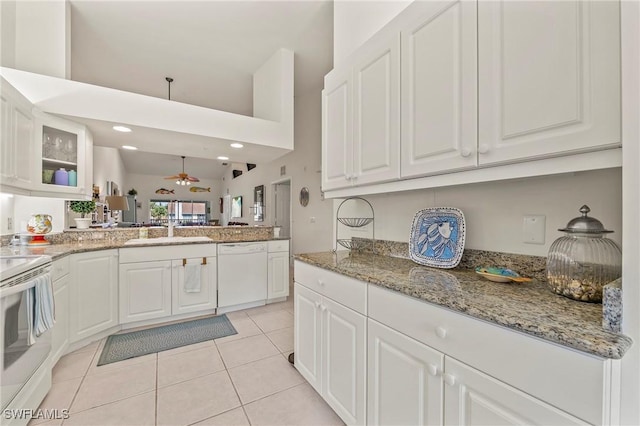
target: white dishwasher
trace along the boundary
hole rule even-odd
[[[252,242],[250,243],[228,243],[218,244],[218,307],[222,308],[247,304],[260,301],[265,301],[267,297],[268,266],[267,242]]]

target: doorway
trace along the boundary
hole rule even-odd
[[[281,227],[280,236],[290,238],[289,248],[290,258],[290,265],[293,265],[293,246],[292,231],[291,178],[289,177],[271,183],[272,187],[274,211],[273,210],[274,220],[274,226]]]

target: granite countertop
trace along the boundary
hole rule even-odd
[[[549,341],[605,358],[620,359],[631,345],[633,341],[626,336],[605,331],[602,326],[602,305],[575,301],[552,293],[544,283],[534,280],[528,283],[495,283],[482,278],[472,270],[455,269],[445,270],[425,267],[406,259],[367,253],[323,252],[297,255],[294,259],[363,281],[403,293],[409,296]]]
[[[257,239],[245,239],[236,241],[222,240],[200,241],[181,241],[169,242],[163,241],[156,244],[151,243],[137,244],[129,244],[125,245],[123,241],[109,241],[108,239],[98,240],[88,240],[79,242],[63,243],[34,247],[26,246],[2,246],[0,249],[0,255],[4,256],[17,255],[49,255],[55,260],[71,254],[112,249],[148,247],[175,245],[180,245],[230,243],[259,242],[275,240],[288,240],[291,238],[279,237],[281,238]]]

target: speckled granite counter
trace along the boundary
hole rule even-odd
[[[294,256],[297,260],[357,279],[403,293],[409,296],[556,343],[602,357],[620,359],[633,342],[626,336],[605,331],[602,326],[602,305],[578,302],[553,294],[545,284],[535,280],[529,283],[509,284],[491,282],[479,276],[472,271],[459,269],[443,270],[424,267],[406,259],[378,255],[370,253],[322,252]]]
[[[159,242],[155,244],[146,243],[140,244],[125,245],[123,241],[110,241],[109,239],[80,241],[36,247],[22,246],[4,246],[0,248],[0,255],[4,256],[17,255],[49,255],[55,260],[71,254],[103,250],[124,248],[147,247],[159,246],[193,244],[205,244],[237,242],[252,242],[276,240],[289,240],[289,238],[270,238],[268,239],[250,238],[241,240],[223,240],[201,241],[195,242],[191,241]]]

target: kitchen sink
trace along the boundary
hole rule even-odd
[[[202,236],[185,237],[181,236],[175,236],[171,237],[145,238],[132,239],[125,242],[124,245],[155,244],[185,243],[196,242],[210,242],[214,241],[211,238]]]

